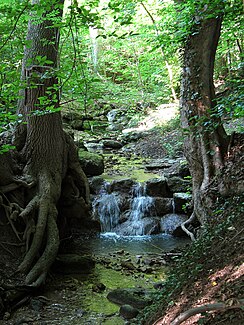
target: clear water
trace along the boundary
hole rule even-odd
[[[182,247],[191,242],[188,238],[177,238],[167,234],[138,236],[120,236],[115,233],[107,232],[109,233],[103,233],[85,243],[85,248],[87,253],[90,252],[95,255],[102,255],[117,252],[115,251],[123,250],[133,255],[152,254],[150,253],[158,254]]]

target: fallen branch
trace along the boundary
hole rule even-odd
[[[197,314],[200,314],[209,311],[224,311],[232,309],[239,309],[244,307],[244,299],[237,300],[231,299],[230,299],[224,303],[218,303],[208,304],[192,308],[182,313],[173,320],[170,324],[171,325],[179,325],[183,322],[187,320],[189,318]],[[164,321],[164,316],[163,316],[153,323],[153,325],[167,325]]]

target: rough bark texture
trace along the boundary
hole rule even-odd
[[[59,248],[59,237],[60,229],[67,221],[69,214],[67,210],[68,202],[72,199],[72,206],[78,205],[80,217],[85,223],[89,216],[90,205],[89,200],[89,186],[85,175],[80,166],[75,146],[72,139],[63,131],[60,111],[58,110],[59,104],[59,88],[57,75],[58,61],[59,29],[53,26],[54,21],[59,23],[62,18],[62,7],[63,1],[53,1],[53,6],[51,5],[41,18],[35,16],[35,6],[32,14],[33,18],[28,25],[27,39],[31,43],[25,48],[22,72],[23,89],[19,103],[18,113],[22,115],[25,123],[21,123],[16,129],[13,141],[17,150],[0,157],[0,177],[1,203],[7,202],[5,212],[18,239],[25,242],[26,250],[22,262],[18,268],[18,272],[25,275],[25,283],[29,286],[38,287],[44,282],[48,271],[55,259]],[[20,233],[14,224],[16,220],[22,221],[25,226],[24,231]],[[34,0],[33,4],[42,7],[42,1]],[[46,56],[45,62],[36,59]],[[61,210],[66,205],[66,211]]]
[[[192,177],[193,185],[194,214],[202,224],[208,219],[209,211],[211,204],[206,193],[209,186],[216,175],[220,172],[223,165],[223,159],[227,149],[228,143],[228,139],[220,120],[215,112],[214,103],[215,95],[213,81],[214,62],[217,45],[220,34],[221,22],[221,18],[213,18],[202,21],[198,32],[188,38],[184,52],[183,63],[184,68],[182,77],[181,100],[180,102],[182,126],[185,133],[185,154],[188,161]]]

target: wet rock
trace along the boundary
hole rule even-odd
[[[160,222],[161,226],[161,231],[170,234],[172,234],[176,228],[180,226],[183,222],[187,220],[189,218],[185,215],[173,214],[168,214],[163,217],[162,217]]]
[[[125,193],[129,194],[134,183],[134,181],[130,179],[124,179],[120,180],[116,180],[114,181],[110,184],[110,188],[111,192],[116,192]]]
[[[125,236],[132,235],[146,235],[150,234],[150,235],[154,234],[158,234],[160,231],[160,223],[158,218],[154,217],[144,217],[136,226],[134,229],[130,219],[121,224],[117,225],[114,229],[115,232],[120,234],[121,235]]]
[[[165,178],[163,176],[162,178],[158,178],[152,179],[146,182],[146,194],[152,197],[165,197],[167,198],[172,197],[172,194],[169,189]]]
[[[87,176],[96,176],[101,175],[104,171],[104,160],[102,156],[98,154],[82,150],[79,150],[79,159],[81,166],[83,170]]]
[[[148,235],[152,235],[160,233],[160,228],[159,219],[152,217],[147,217],[142,220],[143,224],[144,234]]]
[[[120,308],[119,313],[123,318],[127,319],[131,319],[135,318],[138,314],[139,313],[138,309],[135,308],[130,305],[122,305]]]
[[[99,194],[100,191],[104,185],[104,179],[102,177],[98,176],[95,176],[89,179],[90,190],[91,194]]]
[[[173,211],[173,207],[174,203],[173,198],[168,198],[156,197],[154,200],[154,205],[155,211],[157,216],[162,216],[166,214],[174,212]]]
[[[114,140],[103,140],[103,142],[102,142],[104,147],[106,148],[119,149],[123,147],[121,146],[123,146],[121,142]]]
[[[151,299],[147,297],[147,292],[143,289],[134,289],[130,288],[128,289],[116,289],[110,292],[107,296],[108,300],[109,300],[114,303],[120,305],[130,305],[135,308],[139,309],[143,309],[144,308],[151,303]]]

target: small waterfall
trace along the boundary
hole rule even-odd
[[[107,190],[107,184],[105,184],[105,185],[100,192],[100,194],[98,198],[94,201],[93,206],[93,210],[97,205],[97,212],[100,220],[102,233],[103,232],[110,232],[119,222],[120,214],[120,210],[118,204],[117,199],[114,193],[109,194]]]
[[[173,197],[172,204],[172,211],[174,215],[175,213],[175,202]]]
[[[93,204],[93,208],[94,214],[99,218],[102,232],[113,232],[119,235],[128,236],[138,236],[146,234],[145,228],[150,228],[150,222],[147,217],[152,216],[152,211],[154,199],[151,197],[146,195],[146,190],[145,185],[140,183],[136,184],[132,187],[132,198],[130,199],[128,195],[128,200],[131,200],[129,213],[127,215],[127,220],[121,223],[120,217],[124,218],[123,217],[123,211],[121,211],[119,206],[120,198],[119,194],[114,192],[110,193],[109,185],[107,182],[102,188],[100,192],[98,197],[94,200]]]
[[[144,225],[143,218],[144,218],[149,215],[153,202],[153,198],[149,196],[146,195],[146,189],[144,184],[139,183],[134,186],[133,191],[133,198],[131,206],[131,210],[128,222],[129,222],[129,231],[130,231],[129,235],[144,235]]]

